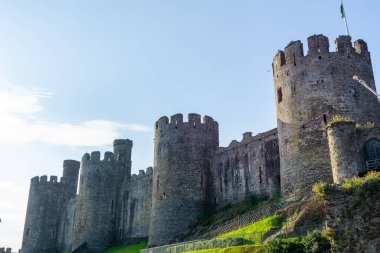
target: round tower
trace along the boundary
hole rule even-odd
[[[155,125],[154,154],[153,186],[152,207],[149,236],[149,245],[152,246],[167,244],[175,241],[188,232],[190,226],[194,224],[207,207],[208,188],[210,157],[218,147],[218,123],[208,116],[204,116],[202,124],[201,120],[201,116],[197,114],[189,114],[188,118],[188,122],[183,122],[183,114],[177,114],[172,116],[170,122],[167,117],[163,117],[158,120]]]
[[[51,176],[49,182],[47,176],[38,177],[38,176],[31,179],[27,210],[24,227],[24,230],[21,253],[40,253],[55,252],[58,250],[57,243],[57,239],[60,209],[62,204],[65,199],[65,188],[66,186],[64,182],[58,182],[56,176]]]
[[[77,191],[78,181],[79,170],[80,166],[80,162],[79,161],[71,160],[64,160],[63,165],[63,176],[62,176],[66,182],[68,188],[67,190],[70,197],[75,197]]]
[[[305,192],[310,191],[312,184],[318,181],[332,181],[332,175],[326,134],[324,130],[325,125],[333,115],[339,115],[351,118],[359,123],[374,122],[378,125],[380,120],[380,107],[377,98],[369,91],[352,78],[356,75],[366,82],[374,90],[375,85],[370,56],[366,43],[361,40],[356,41],[353,48],[350,36],[341,36],[335,40],[336,52],[330,52],[328,38],[322,35],[315,35],[308,38],[309,53],[304,55],[302,42],[298,41],[289,43],[285,50],[277,53],[273,62],[274,85],[275,89],[277,120],[281,161],[281,180],[282,194],[288,197],[292,195],[299,196]]]
[[[133,144],[132,140],[126,139],[115,139],[113,145],[113,151],[115,158],[120,162],[118,163],[122,163],[125,168],[125,175],[127,180],[129,180],[131,175],[131,168],[132,164],[131,159],[131,155]]]
[[[117,140],[117,144],[115,149],[118,153],[117,157],[111,152],[104,152],[104,160],[100,160],[100,152],[96,151],[90,155],[86,153],[82,158],[81,169],[79,192],[77,199],[76,224],[75,229],[75,238],[74,247],[79,247],[82,243],[87,242],[88,252],[93,253],[101,252],[106,248],[115,243],[117,236],[116,232],[118,209],[120,197],[119,195],[120,189],[125,179],[126,171],[126,158],[130,157],[131,148],[125,152],[123,143],[128,143],[132,148],[132,141],[128,140]]]
[[[357,156],[358,152],[357,137],[355,125],[355,122],[349,121],[342,121],[340,122],[335,122],[328,125],[326,129],[327,133],[330,155],[332,169],[333,179],[334,183],[340,184],[344,182],[344,179],[351,178],[358,175],[360,167],[359,165],[359,161]]]

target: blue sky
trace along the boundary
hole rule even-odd
[[[220,123],[220,144],[225,147],[233,139],[240,140],[243,132],[250,131],[256,134],[276,127],[273,85],[271,66],[272,60],[277,50],[282,49],[292,40],[302,40],[307,53],[306,39],[309,35],[322,33],[330,37],[330,51],[334,50],[334,39],[345,32],[339,9],[340,0],[296,1],[227,1],[221,0],[163,1],[71,1],[0,1],[0,147],[1,159],[0,196],[2,200],[0,204],[0,246],[20,247],[30,177],[37,175],[61,175],[63,159],[81,159],[83,152],[112,150],[113,138],[128,138],[134,140],[133,159],[133,172],[152,166],[153,132],[154,122],[163,115],[196,113],[210,115]],[[376,81],[380,79],[380,37],[378,33],[380,2],[373,0],[352,1],[346,0],[345,5],[353,41],[361,38],[367,41],[371,52]]]

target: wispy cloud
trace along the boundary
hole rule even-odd
[[[142,132],[149,131],[148,127],[138,124],[128,124],[100,119],[96,119],[77,123],[63,122],[53,122],[39,118],[38,112],[42,111],[41,99],[47,99],[54,95],[51,92],[39,89],[28,90],[15,86],[8,86],[0,90],[0,141],[15,143],[43,142],[57,145],[76,146],[99,146],[108,145],[115,137],[120,137],[121,131],[125,130]]]
[[[0,245],[4,247],[4,246],[9,247],[13,245],[13,247],[17,246],[19,247],[12,249],[15,250],[21,246],[19,239],[23,232],[22,231],[26,209],[26,205],[28,196],[28,188],[22,185],[17,184],[13,182],[0,180],[0,195],[1,203],[0,201],[1,219],[0,234],[2,235],[0,239]]]

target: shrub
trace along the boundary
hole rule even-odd
[[[322,232],[318,230],[314,230],[306,235],[302,240],[302,244],[304,245],[305,252],[308,253],[324,253],[331,252],[331,244],[328,238],[322,234]]]
[[[304,246],[302,243],[300,238],[290,238],[286,239],[275,239],[271,241],[265,246],[266,252],[277,253],[301,253],[305,252],[304,250]]]
[[[354,120],[352,118],[344,117],[341,115],[334,115],[330,120],[328,123],[329,125],[340,122],[354,122]]]
[[[352,192],[360,188],[366,191],[372,192],[376,192],[379,190],[380,186],[380,173],[378,172],[369,172],[366,176],[362,178],[356,177],[350,179],[346,179],[344,183],[342,185],[343,188],[351,192]]]
[[[321,182],[314,184],[311,190],[319,196],[326,196],[326,194],[334,188],[334,184],[330,184],[326,182]]]
[[[367,122],[367,123],[363,125],[356,123],[355,127],[357,128],[355,129],[362,130],[369,129],[373,129],[375,126],[376,125],[372,122]]]

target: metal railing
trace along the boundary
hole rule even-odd
[[[316,229],[322,229],[325,227],[322,225],[316,225],[314,226],[284,227],[267,231],[251,233],[242,234],[217,238],[200,240],[191,241],[174,244],[167,245],[151,248],[140,250],[140,253],[176,253],[192,251],[215,248],[223,248],[237,246],[244,246],[263,247],[263,244],[267,242],[276,238],[283,238],[303,236],[309,232]]]
[[[365,162],[365,166],[366,170],[380,170],[380,159],[376,159],[374,160],[368,160]]]

